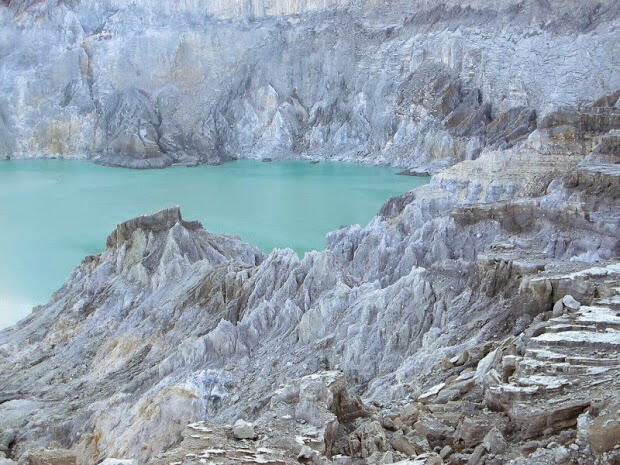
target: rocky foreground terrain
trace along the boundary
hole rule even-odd
[[[28,318],[0,333],[0,450],[6,457],[0,463],[61,464],[291,464],[295,463],[332,464],[620,464],[620,263],[618,259],[620,215],[619,130],[617,94],[601,101],[607,105],[569,114],[556,126],[538,129],[510,149],[485,151],[475,160],[461,162],[435,176],[430,184],[388,201],[368,227],[349,226],[328,234],[326,250],[299,257],[291,250],[276,250],[268,255],[235,238],[210,234],[197,223],[183,220],[178,207],[131,220],[113,230],[103,254],[85,258],[47,305],[36,308]]]
[[[169,464],[499,465],[620,464],[620,137],[618,3],[578,1],[351,3],[329,2],[224,3],[200,1],[10,1],[0,8],[0,156],[88,157],[102,163],[139,167],[221,162],[234,157],[342,158],[436,172],[430,184],[388,201],[368,226],[346,226],[327,235],[325,250],[299,257],[289,249],[267,254],[236,238],[211,234],[173,208],[127,221],[110,233],[104,253],[85,258],[51,299],[14,327],[0,331],[0,464]]]

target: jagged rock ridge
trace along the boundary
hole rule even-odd
[[[618,289],[620,285],[618,254],[619,203],[618,130],[609,128],[609,116],[591,119],[591,113],[614,115],[612,106],[539,129],[509,149],[484,151],[478,159],[461,163],[440,173],[430,184],[388,202],[368,227],[348,226],[328,235],[326,250],[299,257],[290,250],[277,250],[267,255],[237,239],[209,234],[196,223],[183,221],[177,208],[120,224],[108,240],[104,254],[86,258],[49,302],[17,325],[0,332],[0,450],[12,459],[49,464],[51,455],[66,462],[91,463],[114,458],[146,463],[296,463],[376,464],[402,460],[402,464],[479,463],[609,463],[617,459]],[[238,438],[232,425],[238,420],[253,422],[248,434]]]

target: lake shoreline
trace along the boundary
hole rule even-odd
[[[46,302],[51,292],[59,287],[70,272],[85,256],[102,253],[107,233],[116,225],[132,217],[151,213],[178,204],[189,218],[200,220],[210,232],[235,235],[269,253],[275,248],[292,247],[300,257],[310,250],[323,250],[325,235],[344,224],[369,222],[389,198],[420,185],[417,179],[404,180],[394,174],[397,169],[338,162],[315,164],[301,160],[277,161],[266,164],[256,160],[243,160],[215,166],[201,165],[185,171],[181,166],[158,170],[132,170],[96,165],[89,160],[57,159],[10,160],[0,166],[0,190],[5,199],[4,206],[0,206],[0,224],[5,230],[0,246],[5,262],[0,270],[0,293],[18,302]],[[43,279],[42,292],[36,290],[38,279]],[[18,221],[24,221],[23,230],[19,230]],[[27,309],[22,305],[21,315]]]

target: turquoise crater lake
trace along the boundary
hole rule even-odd
[[[60,160],[18,160],[0,163],[0,329],[28,315],[33,305],[45,303],[53,291],[60,287],[70,272],[86,255],[99,253],[104,249],[106,237],[119,222],[178,204],[185,219],[198,220],[211,232],[234,234],[268,252],[275,248],[290,247],[300,254],[313,249],[323,249],[325,233],[347,224],[367,224],[389,197],[403,193],[427,182],[429,178],[398,176],[395,169],[346,163],[294,161],[266,163],[246,159],[218,166],[180,167],[142,171],[105,167],[82,161]]]

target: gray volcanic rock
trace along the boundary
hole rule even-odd
[[[290,249],[266,254],[234,237],[210,234],[197,223],[183,220],[178,207],[127,221],[111,232],[102,255],[86,257],[49,301],[13,327],[0,331],[0,457],[0,461],[35,464],[150,463],[198,463],[428,464],[608,464],[617,460],[618,401],[620,171],[618,167],[618,75],[617,2],[538,1],[398,2],[251,2],[124,0],[94,2],[11,0],[0,5],[0,108],[0,157],[57,156],[93,158],[96,162],[135,167],[161,167],[174,163],[216,163],[237,157],[339,159],[389,164],[438,173],[430,184],[388,201],[368,226],[347,226],[327,235],[325,250],[299,257]],[[237,420],[252,422],[254,434],[234,434]]]
[[[156,112],[147,94],[132,87],[122,92],[117,92],[110,96],[104,107],[103,115],[98,124],[97,139],[96,143],[98,151],[105,153],[96,159],[98,162],[113,165],[127,165],[131,167],[162,167],[173,162],[158,145],[159,137],[160,117]]]
[[[0,96],[0,157],[88,157],[103,163],[134,167],[159,167],[174,163],[216,163],[240,157],[336,159],[380,163],[435,172],[458,161],[477,157],[483,147],[508,148],[534,130],[593,102],[620,89],[618,66],[617,34],[618,2],[477,0],[430,2],[318,1],[244,2],[235,5],[220,1],[112,0],[85,2],[13,0],[0,4]]]
[[[86,258],[49,302],[14,327],[0,331],[0,437],[8,438],[0,451],[25,462],[37,450],[89,464],[108,458],[135,460],[139,463],[197,463],[210,457],[226,463],[293,463],[299,457],[312,463],[379,463],[388,459],[441,464],[436,446],[454,463],[486,461],[499,464],[524,458],[550,464],[567,455],[580,463],[608,463],[613,457],[614,423],[606,421],[615,404],[618,333],[615,314],[620,286],[618,239],[620,197],[618,165],[601,161],[593,151],[609,135],[605,123],[600,130],[544,132],[545,146],[539,150],[530,138],[508,149],[488,151],[442,172],[430,184],[390,201],[367,227],[349,226],[329,234],[326,250],[299,257],[291,250],[275,250],[268,256],[235,238],[208,234],[198,223],[183,221],[177,208],[122,223],[110,236],[103,254]],[[257,438],[235,439],[232,426],[238,419],[253,422]],[[552,318],[553,305],[569,294],[582,305]],[[547,358],[560,364],[539,367]]]

